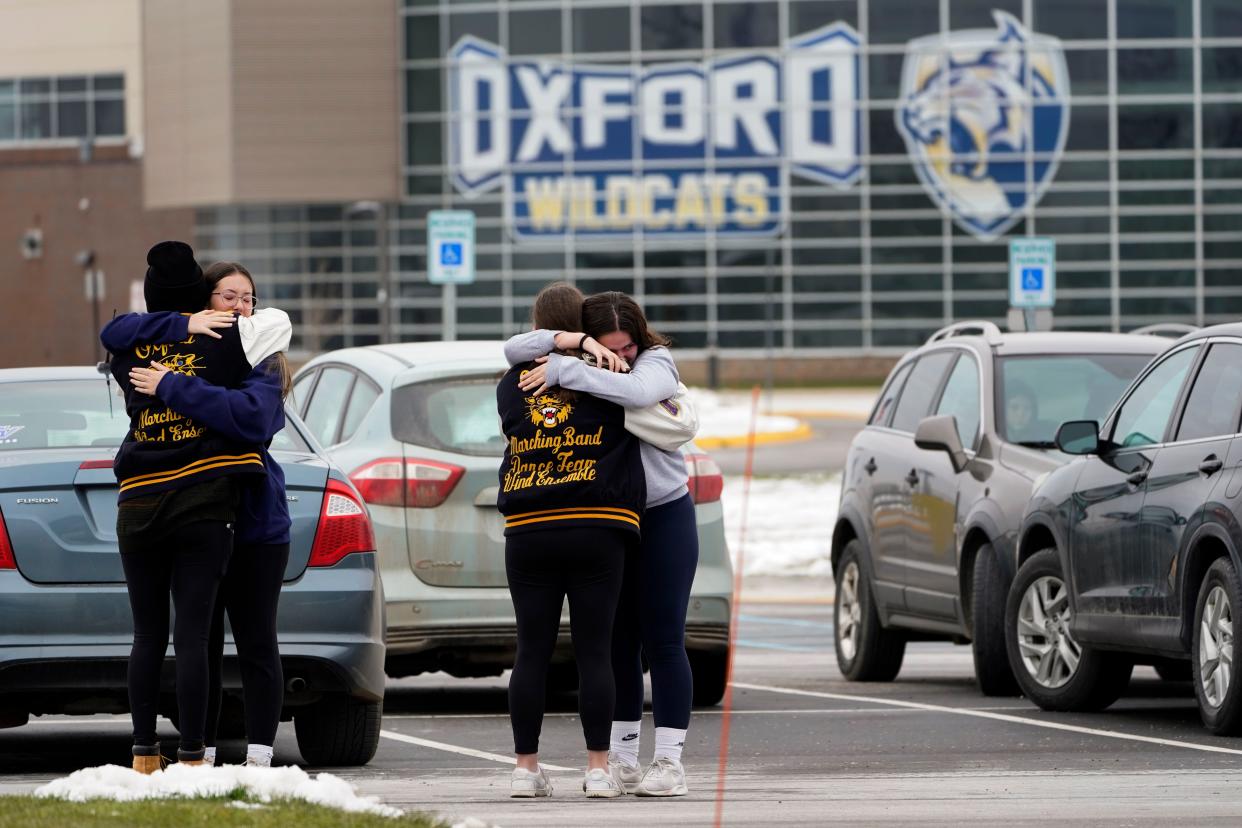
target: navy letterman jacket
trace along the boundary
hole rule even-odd
[[[582,526],[616,528],[637,533],[646,498],[646,489],[638,439],[624,429],[624,408],[587,394],[566,394],[557,388],[536,396],[524,392],[517,386],[521,375],[535,366],[533,362],[511,368],[502,378],[497,388],[497,403],[507,447],[499,475],[498,508],[505,517],[505,535],[559,527]]]

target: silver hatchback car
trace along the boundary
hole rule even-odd
[[[295,376],[293,405],[336,465],[344,469],[368,505],[374,525],[387,604],[387,673],[395,677],[440,670],[461,678],[495,675],[512,666],[516,645],[516,625],[505,574],[503,524],[496,507],[499,466],[505,447],[496,408],[495,386],[507,367],[500,342],[409,343],[345,349],[322,354],[305,365]],[[725,540],[720,496],[723,482],[719,468],[707,455],[687,447],[685,453],[698,522],[700,557],[689,610],[686,641],[694,676],[694,702],[715,705],[724,693],[733,572]],[[577,687],[565,618],[554,663],[553,683],[564,690]]]

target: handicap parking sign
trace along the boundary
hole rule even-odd
[[[1055,303],[1055,240],[1048,238],[1011,238],[1009,248],[1010,282],[1010,305],[1014,308],[1052,308]]]
[[[473,282],[475,277],[475,214],[468,210],[436,210],[428,213],[428,280],[433,284],[468,284]]]
[[[440,261],[441,265],[460,265],[462,262],[462,244],[458,242],[445,242],[441,244]]]

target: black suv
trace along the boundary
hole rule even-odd
[[[1003,333],[991,322],[962,322],[935,333],[924,346],[904,357],[893,370],[864,429],[849,447],[831,556],[836,582],[835,639],[838,666],[848,680],[889,681],[899,673],[907,639],[971,640],[978,683],[985,695],[1015,694],[1017,689],[1006,654],[1003,624],[1006,593],[1015,571],[1015,538],[1034,481],[1071,458],[1054,450],[1055,429],[1063,420],[1102,417],[1135,375],[1170,342],[1157,336],[1090,333]]]
[[[1141,374],[1102,425],[1092,421],[1067,422],[1058,429],[1057,443],[1065,453],[1089,455],[1050,474],[1036,489],[1025,514],[1018,554],[1020,565],[1006,605],[1006,637],[1011,663],[1024,692],[1042,708],[1056,710],[1100,709],[1110,704],[1124,691],[1134,664],[1187,658],[1204,724],[1217,735],[1242,733],[1242,684],[1234,677],[1233,607],[1242,607],[1238,572],[1242,571],[1242,499],[1242,323],[1206,328],[1181,339]]]

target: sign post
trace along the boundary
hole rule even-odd
[[[1009,248],[1009,275],[1011,318],[1011,328],[1016,315],[1013,311],[1020,311],[1025,330],[1032,331],[1040,327],[1051,328],[1051,309],[1055,304],[1056,269],[1055,264],[1055,240],[1048,238],[1011,238]],[[1037,312],[1046,310],[1046,315]]]
[[[442,285],[442,304],[443,338],[448,341],[456,340],[456,285],[461,284],[472,284],[475,278],[475,214],[468,210],[436,210],[428,213],[427,259],[429,283]]]

